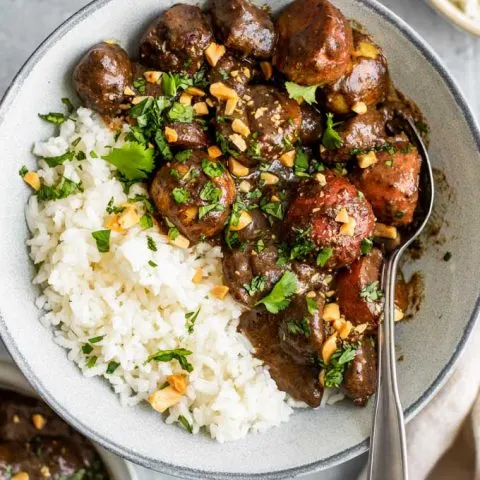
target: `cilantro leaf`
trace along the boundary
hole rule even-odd
[[[92,236],[95,240],[98,251],[102,253],[106,253],[110,251],[110,234],[111,234],[110,230],[100,230],[98,231],[92,232]]]
[[[201,309],[201,307],[199,307],[196,311],[193,312],[189,312],[185,314],[186,326],[186,328],[189,334],[193,333],[194,329],[194,325],[197,319]]]
[[[207,160],[209,159],[203,159],[201,164],[203,172],[208,176],[211,178],[215,178],[221,176],[224,170],[223,166],[218,162]]]
[[[318,305],[316,300],[312,298],[306,297],[306,299],[307,309],[310,315],[314,315],[317,311],[318,313]]]
[[[145,214],[141,216],[139,222],[140,227],[145,230],[153,227],[153,220],[151,215],[149,214]]]
[[[163,362],[167,362],[171,361],[175,359],[180,363],[181,367],[189,373],[193,371],[193,367],[188,361],[187,357],[193,353],[191,351],[181,348],[177,349],[171,350],[160,350],[151,356],[147,358],[147,363],[151,361]]]
[[[114,361],[110,361],[108,364],[106,372],[108,374],[113,374],[117,369],[120,365],[120,363]]]
[[[69,98],[65,97],[61,99],[62,103],[67,107],[67,111],[70,113],[72,113],[75,111],[75,107]]]
[[[249,296],[254,296],[257,292],[261,292],[265,289],[266,285],[267,279],[265,276],[261,275],[259,276],[254,276],[250,282],[242,285],[244,289],[248,292]]]
[[[221,190],[215,186],[212,182],[211,183],[210,181],[205,184],[200,192],[200,198],[205,201],[216,202],[218,202],[221,196]]]
[[[175,102],[170,110],[169,109],[168,115],[169,119],[180,122],[187,123],[192,123],[194,116],[194,108],[190,105],[185,105],[178,102]]]
[[[336,350],[332,355],[327,366],[322,363],[322,367],[325,369],[324,384],[325,387],[330,388],[339,387],[343,381],[345,369],[351,361],[355,358],[358,347],[358,345],[345,344],[342,347]]]
[[[365,287],[360,290],[360,297],[370,302],[375,302],[381,299],[384,295],[382,291],[379,287],[381,283],[377,280],[370,283]]]
[[[361,253],[364,255],[368,255],[371,251],[373,247],[373,243],[372,239],[367,237],[368,238],[364,238],[361,243]]]
[[[340,123],[333,123],[333,113],[327,113],[326,127],[322,139],[322,143],[325,148],[329,150],[333,150],[339,148],[343,146],[343,141],[339,133],[333,128]]]
[[[333,254],[333,249],[329,247],[325,247],[318,253],[316,262],[318,266],[323,267],[326,265]]]
[[[56,125],[60,125],[63,124],[66,120],[66,116],[62,113],[55,112],[51,112],[47,114],[38,114],[39,117],[44,120],[48,122]]]
[[[311,333],[310,325],[309,324],[308,319],[304,318],[299,322],[297,321],[288,321],[287,323],[287,327],[288,331],[294,335],[299,335],[301,334],[305,336],[305,337],[309,337]]]
[[[184,188],[180,187],[176,187],[171,191],[172,196],[177,204],[183,204],[187,202],[189,200],[190,196],[189,191]]]
[[[157,246],[155,242],[151,236],[147,236],[147,246],[151,251],[155,252],[158,250]]]
[[[188,421],[183,415],[181,415],[178,417],[178,421],[189,433],[193,433],[193,428]]]
[[[68,161],[72,160],[75,156],[75,152],[71,151],[67,151],[65,154],[57,156],[49,157],[42,157],[43,160],[47,163],[49,167],[55,167],[62,164],[66,161]]]
[[[198,218],[201,219],[205,216],[211,212],[220,212],[224,211],[225,207],[223,205],[216,203],[218,204],[212,204],[201,206],[199,207],[198,214]]]
[[[147,148],[143,145],[137,142],[126,142],[122,147],[113,149],[110,153],[102,158],[115,166],[126,179],[131,181],[138,180],[142,180],[147,178],[148,174],[152,172],[155,166],[154,161],[154,150],[151,148]]]
[[[316,89],[320,86],[318,85],[302,86],[297,84],[293,82],[286,82],[285,86],[290,98],[292,98],[296,100],[303,99],[306,103],[311,104],[316,103]]]
[[[295,293],[297,285],[297,280],[295,275],[291,271],[286,271],[281,278],[275,285],[269,294],[256,303],[256,305],[263,304],[270,313],[275,314],[284,309],[289,305],[291,296]]]
[[[41,185],[41,186],[37,193],[38,200],[41,201],[58,200],[66,198],[70,195],[77,192],[77,191],[81,191],[81,185],[79,182],[78,184],[71,180],[65,177],[63,177],[56,186]]]

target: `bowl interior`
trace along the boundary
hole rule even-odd
[[[30,283],[32,272],[25,246],[27,234],[23,210],[29,194],[17,172],[22,165],[33,166],[34,160],[30,152],[33,140],[50,136],[52,128],[38,120],[37,113],[61,109],[61,98],[72,94],[70,79],[72,65],[91,44],[107,38],[117,38],[133,52],[140,32],[161,10],[173,4],[174,0],[105,0],[88,7],[55,33],[24,70],[8,94],[0,111],[0,146],[3,174],[0,178],[0,214],[2,233],[0,237],[0,332],[10,351],[32,384],[55,409],[79,430],[118,453],[145,465],[175,475],[194,478],[230,478],[259,475],[275,478],[332,466],[364,451],[370,428],[372,402],[363,410],[344,402],[328,409],[298,411],[288,423],[265,434],[251,435],[241,441],[220,445],[203,436],[192,436],[180,429],[166,424],[148,407],[122,408],[107,384],[101,380],[84,378],[59,347],[52,342],[51,333],[38,322],[39,313],[34,303],[36,293]],[[431,157],[434,167],[444,172],[450,189],[439,189],[436,206],[437,218],[442,224],[441,234],[442,244],[429,247],[419,262],[407,267],[407,274],[421,269],[425,280],[424,302],[414,320],[398,326],[398,341],[404,360],[397,365],[402,403],[411,418],[440,386],[473,326],[473,317],[478,295],[477,273],[480,262],[480,250],[472,247],[478,236],[480,221],[474,202],[480,182],[479,141],[475,124],[462,99],[432,53],[406,25],[372,0],[335,0],[346,16],[363,24],[385,50],[396,85],[422,107],[431,127]],[[289,1],[268,1],[276,11]],[[454,254],[448,264],[441,259],[447,250]]]

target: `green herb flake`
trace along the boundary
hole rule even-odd
[[[158,267],[158,264],[151,260],[148,262],[149,266],[152,266],[150,267],[154,268]]]
[[[147,363],[151,361],[162,362],[167,362],[171,361],[175,359],[180,363],[181,367],[189,373],[193,371],[193,367],[188,361],[187,357],[193,353],[191,351],[181,348],[177,349],[171,350],[160,350],[151,356],[147,358]]]
[[[327,113],[326,117],[326,126],[323,135],[322,139],[322,143],[326,149],[330,150],[334,150],[343,146],[343,141],[339,133],[334,128],[342,122],[338,122],[334,123],[333,118],[333,113]]]
[[[102,336],[97,336],[89,339],[88,341],[92,344],[98,343],[103,340],[104,336],[104,335]]]
[[[174,121],[185,123],[192,123],[194,116],[194,108],[190,105],[185,105],[178,102],[175,102],[171,108],[168,113],[168,118]]]
[[[376,302],[380,300],[383,296],[383,291],[379,288],[381,283],[377,280],[370,283],[365,287],[360,290],[360,297],[370,302]]]
[[[281,220],[283,219],[284,215],[284,211],[283,204],[280,202],[263,202],[260,206],[261,210],[271,217]]]
[[[189,149],[176,153],[175,157],[174,157],[177,162],[183,163],[189,159],[191,157],[193,150]]]
[[[296,148],[296,152],[294,166],[294,174],[298,177],[309,177],[308,169],[309,171],[309,158],[305,151],[302,147],[298,146]]]
[[[170,227],[167,235],[170,241],[173,241],[177,239],[180,234],[179,230],[175,227]]]
[[[61,99],[62,103],[66,106],[68,113],[72,114],[75,110],[75,107],[71,101],[70,99],[65,97]]]
[[[110,230],[100,230],[98,231],[92,232],[92,237],[95,239],[97,248],[100,253],[106,253],[110,251],[110,234],[111,234]]]
[[[261,239],[259,239],[255,244],[255,250],[257,253],[261,253],[265,248],[265,244],[263,240]]]
[[[23,178],[24,178],[26,174],[27,174],[29,170],[28,169],[24,164],[19,171],[19,175]]]
[[[89,154],[91,158],[96,159],[98,158],[98,156],[95,151],[91,150]]]
[[[158,250],[155,242],[151,236],[147,236],[147,245],[150,250],[154,252],[155,252]]]
[[[121,364],[115,361],[110,361],[108,364],[106,372],[108,374],[112,374],[117,370],[120,365]]]
[[[450,260],[452,257],[452,253],[449,251],[448,251],[444,254],[443,259],[446,262],[450,261]]]
[[[66,161],[71,161],[75,157],[75,153],[72,151],[67,151],[65,154],[57,156],[49,157],[42,157],[43,160],[47,163],[49,167],[54,167],[58,166],[62,164]]]
[[[140,217],[139,224],[142,229],[145,230],[153,227],[153,219],[151,215],[149,214],[145,214]]]
[[[207,215],[212,212],[220,212],[224,211],[225,207],[223,205],[219,204],[210,204],[208,205],[200,206],[198,210],[198,218],[201,219]]]
[[[178,417],[178,421],[189,433],[193,433],[193,427],[183,415],[181,415]]]
[[[308,309],[309,314],[313,316],[314,314],[318,312],[318,306],[317,302],[314,298],[306,297],[307,311]]]
[[[336,350],[332,355],[327,366],[322,363],[322,367],[325,371],[324,382],[324,386],[328,388],[337,388],[342,384],[345,370],[349,363],[355,358],[358,346],[344,343],[342,347]]]
[[[295,275],[291,271],[286,271],[280,279],[275,285],[269,294],[256,303],[256,305],[262,304],[266,307],[267,311],[273,314],[277,314],[280,311],[285,309],[289,305],[291,296],[295,293],[297,285],[297,280]]]
[[[51,201],[63,199],[81,190],[81,184],[73,181],[63,176],[56,186],[41,185],[40,189],[38,190],[37,195],[39,201]]]
[[[93,351],[93,347],[89,344],[84,344],[82,347],[82,352],[87,355],[91,353]]]
[[[153,148],[147,148],[143,145],[137,142],[126,142],[122,147],[113,149],[108,155],[101,157],[105,160],[115,166],[124,177],[130,181],[137,181],[146,179],[153,170],[155,166],[154,159],[154,152]]]
[[[78,151],[75,157],[75,159],[79,161],[84,160],[86,159],[86,155],[85,152],[81,151]]]
[[[244,289],[248,292],[249,296],[254,296],[256,293],[261,292],[266,288],[267,279],[265,276],[261,275],[259,276],[254,276],[250,282],[242,285]]]
[[[66,116],[61,113],[51,112],[47,114],[38,114],[39,117],[43,120],[56,125],[60,125],[64,123],[66,120]]]
[[[330,247],[325,247],[318,253],[316,261],[317,265],[321,267],[325,267],[325,266],[333,255],[333,249]]]
[[[133,83],[133,87],[139,92],[137,93],[144,94],[145,92],[147,83],[145,78],[144,77],[140,77],[136,79],[135,79]]]
[[[186,328],[189,334],[193,333],[194,329],[194,326],[200,312],[201,308],[200,306],[196,311],[192,312],[189,312],[185,314],[186,326]]]
[[[390,159],[385,161],[385,165],[388,167],[392,167],[393,165],[393,159]]]
[[[361,243],[361,252],[363,255],[367,255],[371,252],[373,247],[373,243],[372,239],[367,237],[368,238],[363,239]]]
[[[211,161],[207,159],[203,159],[201,163],[201,166],[203,171],[207,176],[211,178],[215,178],[219,177],[223,174],[224,170],[223,166],[218,162]]]
[[[405,213],[406,212],[401,211],[398,211],[395,213],[395,217],[399,219],[402,219],[404,217]]]
[[[294,335],[303,335],[308,338],[310,336],[311,332],[311,331],[308,319],[304,318],[299,322],[295,321],[288,321],[287,323],[287,327],[288,331]]]
[[[122,213],[125,209],[125,207],[121,206],[122,207],[118,207],[114,205],[115,201],[114,197],[111,197],[111,198],[108,203],[106,209],[106,213],[111,214],[117,214]]]
[[[88,369],[89,368],[93,368],[95,365],[98,359],[98,357],[97,356],[94,356],[90,357],[86,365]]]
[[[171,194],[173,198],[177,204],[183,204],[187,202],[189,200],[190,196],[189,192],[184,188],[182,187],[177,187],[172,190]]]
[[[293,82],[285,82],[285,86],[290,98],[297,100],[303,99],[306,103],[310,104],[316,103],[316,91],[319,85],[302,86],[297,84]]]

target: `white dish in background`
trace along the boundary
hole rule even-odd
[[[107,451],[99,445],[93,444],[105,465],[110,475],[110,480],[138,480],[137,474],[133,465],[119,457]],[[17,368],[13,365],[7,362],[0,361],[0,388],[4,388],[13,391],[29,396],[39,397],[38,396]]]
[[[433,8],[441,14],[454,25],[476,36],[480,36],[480,13],[479,15],[479,19],[475,20],[469,17],[449,0],[427,0]],[[480,10],[480,3],[479,8]]]
[[[52,341],[50,332],[38,322],[39,313],[34,304],[36,293],[31,284],[32,270],[24,243],[28,235],[23,210],[30,193],[18,176],[18,170],[24,164],[31,167],[35,162],[30,153],[33,141],[51,136],[51,127],[39,121],[36,113],[54,111],[61,107],[60,98],[73,95],[70,79],[72,67],[85,50],[99,40],[117,38],[133,52],[140,33],[159,12],[175,3],[171,0],[100,0],[86,7],[60,27],[36,52],[21,71],[0,106],[0,150],[2,154],[2,175],[0,179],[0,219],[2,227],[0,238],[0,333],[14,359],[32,384],[55,410],[78,430],[110,449],[136,462],[175,476],[198,479],[290,478],[295,475],[334,466],[366,451],[371,422],[372,401],[365,410],[343,402],[326,410],[305,410],[297,412],[288,423],[265,434],[251,435],[241,441],[220,445],[205,436],[192,436],[179,428],[164,424],[159,415],[146,406],[123,409],[105,381],[84,378],[62,349]],[[443,169],[455,195],[451,197],[441,188],[437,198],[437,215],[444,223],[442,234],[447,243],[427,249],[422,259],[406,269],[407,274],[419,269],[423,271],[426,281],[425,300],[415,320],[398,326],[397,337],[405,360],[397,365],[401,396],[408,419],[412,418],[440,388],[462,351],[478,315],[478,270],[480,250],[472,248],[479,235],[480,223],[475,202],[480,182],[480,135],[475,121],[462,96],[441,62],[424,41],[401,20],[374,0],[335,0],[335,4],[349,17],[364,25],[386,52],[393,78],[398,88],[416,101],[425,113],[431,128],[431,156],[434,166]],[[288,0],[269,1],[275,11],[287,4]],[[442,259],[446,250],[454,252],[452,260],[446,264]]]

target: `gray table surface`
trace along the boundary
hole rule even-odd
[[[88,0],[0,0],[0,97],[8,86],[16,72],[21,66],[28,56],[51,31],[76,11],[88,3]],[[480,90],[477,85],[480,78],[480,40],[456,29],[439,16],[420,0],[380,0],[388,7],[404,19],[425,38],[442,58],[456,79],[467,98],[475,114],[480,118]],[[335,468],[305,477],[312,480],[347,480],[356,478],[366,458],[362,456]],[[138,467],[138,472],[141,480],[163,480],[168,478],[160,474]],[[8,356],[0,342],[0,358]]]

